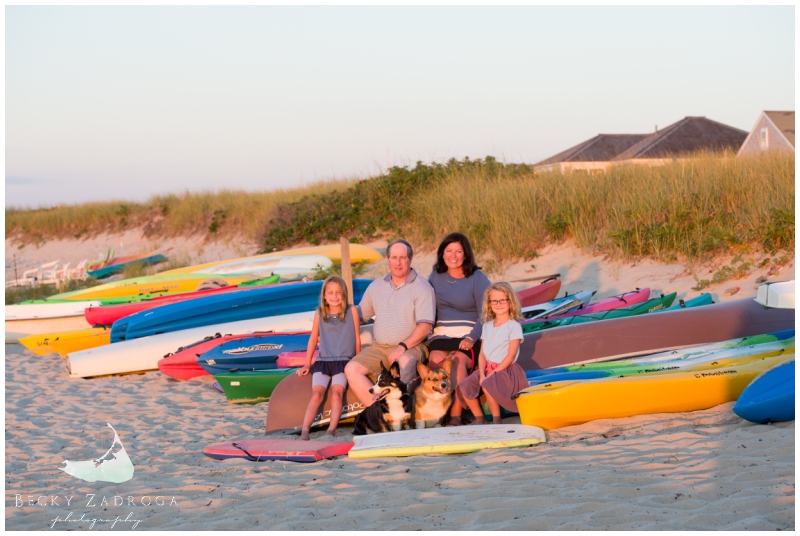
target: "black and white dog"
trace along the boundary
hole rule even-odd
[[[395,361],[388,370],[381,362],[381,371],[374,386],[370,388],[370,393],[378,395],[378,399],[356,417],[354,435],[361,435],[389,431],[399,431],[403,429],[412,429],[411,423],[412,417],[411,397],[408,393],[406,385],[400,379],[400,372],[399,365]]]

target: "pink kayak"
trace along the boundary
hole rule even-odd
[[[538,285],[518,291],[516,291],[522,307],[527,307],[551,301],[556,298],[561,286],[561,280],[555,278],[551,278]]]
[[[298,352],[285,352],[278,355],[276,359],[276,364],[278,368],[297,368],[305,366],[306,356],[306,351],[300,351]],[[319,351],[317,349],[312,356],[312,364],[314,363],[318,355]]]
[[[650,292],[650,288],[644,288],[614,296],[592,303],[586,304],[573,311],[553,316],[547,318],[548,321],[561,318],[596,313],[627,307],[641,303],[645,301],[649,298]],[[523,321],[522,324],[540,321],[542,319],[536,319],[531,321]]]

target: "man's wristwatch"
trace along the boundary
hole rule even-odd
[[[400,341],[402,342],[398,343],[398,346],[402,346],[405,350],[408,350],[408,347],[404,342]]]

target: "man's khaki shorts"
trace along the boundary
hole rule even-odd
[[[381,372],[381,362],[388,369],[390,365],[388,358],[389,354],[399,345],[381,345],[377,343],[363,349],[359,354],[352,358],[352,360],[362,365],[368,369],[374,381]],[[422,343],[405,351],[404,354],[409,354],[415,358],[417,363],[424,362],[427,356],[427,346]]]

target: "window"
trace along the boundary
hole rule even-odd
[[[759,141],[760,149],[764,150],[768,149],[768,129],[763,127],[760,131]]]

